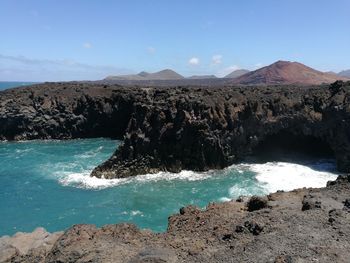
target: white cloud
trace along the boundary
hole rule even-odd
[[[153,47],[151,46],[147,48],[147,52],[150,54],[154,54],[156,51],[157,50]]]
[[[85,42],[83,45],[84,48],[88,49],[92,48],[92,44],[88,42]]]
[[[222,55],[213,55],[212,58],[212,64],[214,65],[218,65],[222,63]]]
[[[199,65],[200,61],[199,62],[199,58],[195,57],[191,57],[193,58],[190,58],[188,62],[189,64],[194,66]]]
[[[220,77],[223,77],[231,73],[232,72],[240,69],[240,67],[236,65],[231,65],[231,66],[224,68],[218,71],[217,75]]]
[[[81,80],[94,80],[101,79],[109,75],[120,75],[133,73],[129,70],[112,66],[96,65],[83,64],[70,59],[60,60],[36,59],[29,58],[22,56],[9,56],[0,54],[0,80],[17,81],[58,81]]]

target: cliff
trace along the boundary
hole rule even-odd
[[[108,178],[123,177],[166,170],[176,172],[183,169],[201,171],[225,167],[244,158],[258,150],[265,142],[274,142],[274,138],[279,138],[279,142],[291,142],[287,148],[297,144],[305,150],[315,147],[314,152],[330,149],[337,161],[339,171],[350,172],[350,103],[350,83],[337,82],[328,86],[308,86],[231,87],[204,88],[176,87],[162,88],[126,87],[76,83],[50,83],[0,92],[0,138],[10,140],[39,139],[60,139],[98,137],[110,137],[123,139],[123,143],[110,159],[96,168],[91,175]]]

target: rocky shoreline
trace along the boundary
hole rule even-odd
[[[297,146],[305,151],[326,152],[330,150],[336,159],[339,171],[349,172],[350,168],[350,82],[337,82],[331,85],[305,87],[291,86],[249,87],[175,87],[171,88],[133,87],[79,83],[48,83],[0,92],[0,140],[65,139],[99,137],[110,137],[124,140],[112,157],[93,171],[92,175],[107,178],[124,177],[161,171],[177,172],[186,169],[198,171],[223,168],[248,156],[255,151],[273,147],[276,142],[289,149]],[[208,205],[205,211],[191,206],[180,209],[180,213],[170,217],[166,233],[153,233],[147,230],[141,230],[131,224],[107,225],[99,229],[92,225],[76,225],[64,232],[50,233],[40,228],[31,233],[18,233],[13,237],[0,237],[0,262],[313,262],[348,262],[350,247],[350,176],[340,176],[337,180],[320,189],[300,189],[289,192],[278,192],[265,197],[241,198],[236,201]]]
[[[336,181],[329,182],[325,188],[315,189],[299,189],[288,192],[277,192],[264,197],[239,198],[235,201],[214,204],[209,204],[204,211],[192,206],[181,208],[178,214],[170,216],[168,228],[165,233],[153,233],[147,230],[141,230],[131,224],[107,225],[101,228],[97,228],[93,225],[75,225],[63,233],[59,232],[50,234],[42,229],[27,234],[19,233],[12,237],[0,237],[0,262],[139,262],[273,262],[277,263],[304,262],[348,262],[350,255],[350,176],[339,176]]]
[[[0,92],[0,140],[63,139],[99,137],[110,137],[123,140],[123,144],[115,152],[111,158],[99,166],[92,172],[92,176],[110,178],[125,177],[162,171],[178,172],[184,170],[205,171],[211,169],[221,169],[243,159],[254,152],[266,142],[274,143],[275,138],[279,138],[279,143],[288,142],[284,147],[288,148],[298,145],[305,150],[315,148],[314,152],[330,150],[337,161],[338,170],[342,172],[350,172],[350,82],[339,82],[330,85],[312,86],[213,87],[127,87],[89,83],[47,83]]]

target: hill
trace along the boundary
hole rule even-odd
[[[240,70],[236,70],[225,76],[224,78],[236,78],[241,76],[251,71],[243,69],[238,69]]]
[[[248,73],[241,76],[237,78],[229,83],[236,84],[252,85],[271,84],[301,84],[316,85],[326,83],[331,83],[337,80],[348,80],[345,78],[337,75],[321,72],[307,66],[303,64],[296,62],[282,61],[278,61],[270,65]]]
[[[339,73],[337,74],[340,76],[350,78],[350,70],[345,70],[343,71],[342,71]]]
[[[104,80],[127,80],[131,81],[154,80],[175,80],[184,79],[184,77],[173,70],[167,69],[158,72],[152,73],[150,73],[143,71],[137,74],[125,75],[113,76],[109,76]]]

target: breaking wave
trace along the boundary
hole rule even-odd
[[[165,180],[169,181],[172,180],[185,180],[192,181],[203,180],[211,176],[210,172],[203,173],[199,173],[185,170],[178,173],[161,172],[153,174],[148,174],[127,178],[110,179],[91,177],[90,174],[91,171],[88,171],[80,173],[64,173],[59,176],[59,181],[62,185],[66,186],[70,186],[87,189],[103,189],[129,183],[158,182],[156,181]]]
[[[71,173],[67,172],[63,173],[59,176],[59,182],[65,186],[70,186],[87,189],[103,189],[129,183],[136,183],[177,180],[197,181],[222,176],[239,176],[244,177],[247,172],[253,173],[256,181],[255,189],[257,187],[262,188],[264,193],[268,193],[275,192],[279,190],[289,191],[295,189],[305,187],[324,187],[328,181],[335,180],[337,176],[334,162],[331,160],[323,160],[313,163],[299,164],[291,162],[269,162],[261,164],[253,163],[244,163],[233,165],[221,171],[196,172],[183,170],[179,173],[161,172],[154,174],[148,174],[127,178],[113,179],[109,179],[90,177],[90,170],[79,173]],[[239,183],[231,187],[229,193],[232,198],[240,195],[250,195],[252,191],[249,187],[244,187]]]

